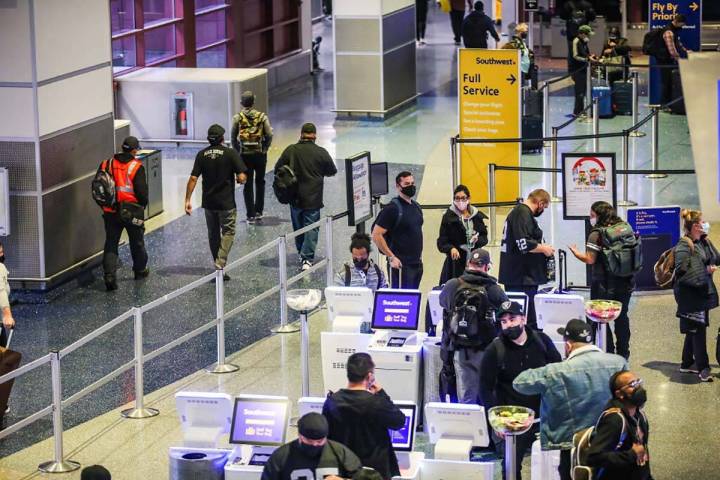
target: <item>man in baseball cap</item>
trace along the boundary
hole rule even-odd
[[[591,325],[580,319],[571,319],[564,328],[556,330],[563,338],[566,358],[563,362],[549,364],[543,367],[526,370],[515,378],[513,386],[516,391],[525,395],[540,395],[542,400],[539,417],[541,417],[540,438],[543,450],[561,450],[559,470],[561,480],[570,480],[572,442],[574,433],[594,425],[604,410],[611,397],[608,387],[611,376],[617,372],[628,368],[626,360],[621,356],[606,353],[591,343],[593,339]]]
[[[300,418],[298,422],[298,439],[290,442],[276,449],[266,463],[262,475],[262,480],[289,480],[303,477],[302,472],[312,471],[316,478],[335,480],[350,478],[362,468],[359,458],[349,449],[340,443],[327,439],[329,426],[326,418],[319,413],[311,412]]]

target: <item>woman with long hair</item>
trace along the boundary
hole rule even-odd
[[[604,253],[604,248],[609,248],[604,231],[608,228],[626,222],[617,215],[613,206],[603,201],[597,201],[591,206],[590,217],[591,230],[586,241],[586,248],[584,253],[579,251],[575,245],[570,245],[569,249],[578,260],[592,266],[591,299],[615,300],[622,303],[622,309],[618,318],[614,322],[615,340],[611,328],[607,328],[606,350],[610,353],[616,353],[628,359],[630,355],[630,330],[628,314],[629,304],[634,286],[634,276],[623,277],[615,275],[609,271],[607,260]]]

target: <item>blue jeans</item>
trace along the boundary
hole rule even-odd
[[[315,228],[295,238],[296,247],[299,254],[303,261],[313,261],[315,256],[315,250],[317,245],[319,228]],[[291,218],[294,231],[298,230],[306,226],[317,222],[320,218],[320,209],[303,209],[291,206]]]

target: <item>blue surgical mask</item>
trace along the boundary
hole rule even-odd
[[[703,222],[701,225],[704,234],[709,235],[710,231],[710,223],[708,222]]]

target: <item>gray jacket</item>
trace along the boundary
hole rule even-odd
[[[605,353],[593,345],[588,345],[572,352],[564,362],[552,363],[540,368],[526,370],[516,377],[512,385],[515,390],[526,395],[541,395],[540,417],[541,421],[541,445],[544,450],[563,449],[571,449],[573,435],[578,431],[594,425],[610,399],[609,380],[613,373],[628,368],[627,361],[621,356]]]

